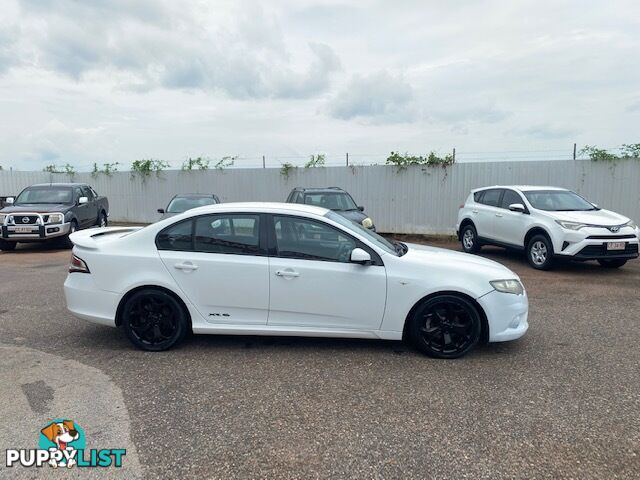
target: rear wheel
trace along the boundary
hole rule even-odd
[[[17,245],[17,242],[13,242],[7,241],[0,239],[0,250],[5,251],[14,251]]]
[[[187,314],[181,304],[171,295],[163,291],[155,289],[144,289],[135,293],[127,300],[122,309],[122,326],[129,340],[138,348],[150,351],[158,351],[167,350],[182,340],[187,333],[188,325]]]
[[[105,212],[100,212],[98,219],[97,224],[99,227],[104,227],[108,226],[108,218]]]
[[[469,352],[479,342],[481,331],[481,317],[476,307],[468,300],[459,296],[448,294],[443,294],[431,298],[420,305],[409,320],[408,331],[409,337],[414,346],[427,355],[438,358],[449,359],[459,358]]]
[[[531,238],[528,244],[526,253],[529,264],[534,268],[540,270],[549,270],[553,265],[553,257],[554,253],[552,244],[548,237],[540,234],[541,235],[536,235]]]
[[[598,263],[603,267],[608,268],[619,268],[623,266],[627,263],[627,259],[598,259]]]
[[[462,246],[464,251],[468,253],[475,253],[480,250],[480,246],[479,242],[477,238],[477,233],[475,227],[472,225],[465,225],[462,230],[461,235],[461,240]]]

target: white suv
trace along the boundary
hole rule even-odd
[[[496,245],[525,251],[531,267],[543,270],[551,268],[555,259],[562,258],[579,261],[596,260],[604,267],[619,268],[630,259],[638,257],[640,230],[636,224],[625,216],[599,208],[574,192],[562,188],[527,186],[493,186],[472,191],[459,211],[456,232],[465,252],[476,253],[482,245]]]

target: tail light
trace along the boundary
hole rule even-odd
[[[89,269],[84,260],[80,259],[80,258],[73,254],[70,262],[69,269],[69,273],[90,273]]]

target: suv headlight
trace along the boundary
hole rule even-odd
[[[629,227],[633,229],[636,229],[638,226],[634,221],[630,221],[626,223],[625,226]],[[0,214],[0,224],[2,221],[2,217]]]
[[[48,216],[48,224],[56,224],[63,223],[64,219],[64,215],[61,213],[53,213]]]
[[[589,226],[587,225],[582,223],[572,222],[566,221],[556,220],[556,223],[560,225],[562,227],[566,229],[573,230],[578,230],[584,227]]]
[[[364,219],[363,219],[361,223],[363,227],[370,229],[373,225],[373,220],[372,222],[371,218],[368,217]]]
[[[499,280],[491,281],[490,283],[495,290],[500,292],[513,294],[520,295],[524,293],[524,288],[520,281],[513,279],[508,279],[504,280]]]
[[[0,224],[4,224],[4,222],[6,218],[9,215],[5,214],[0,214]]]

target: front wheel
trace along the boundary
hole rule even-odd
[[[470,351],[479,341],[481,332],[481,317],[476,307],[468,300],[459,296],[447,294],[443,294],[431,298],[420,305],[409,320],[408,331],[409,339],[420,351],[431,357],[447,359],[452,359],[461,357]]]
[[[553,257],[554,253],[552,244],[548,237],[544,235],[535,235],[528,243],[526,252],[529,264],[534,268],[540,270],[549,270],[553,265]]]
[[[627,263],[627,259],[598,259],[598,263],[603,267],[608,268],[619,268],[623,266]]]
[[[122,325],[125,333],[131,342],[140,349],[151,351],[162,351],[170,348],[181,341],[187,333],[188,327],[187,314],[181,304],[171,295],[163,291],[155,289],[144,289],[135,293],[127,300],[122,309]]]
[[[101,212],[99,215],[98,219],[97,224],[99,227],[107,227],[108,225],[108,218],[106,214],[107,213]]]
[[[77,224],[75,220],[72,220],[70,226],[69,233],[64,237],[64,243],[67,248],[72,248],[74,244],[73,243],[70,238],[70,235],[77,231]]]
[[[17,245],[17,242],[12,242],[1,239],[0,240],[0,250],[5,251],[14,251]]]

